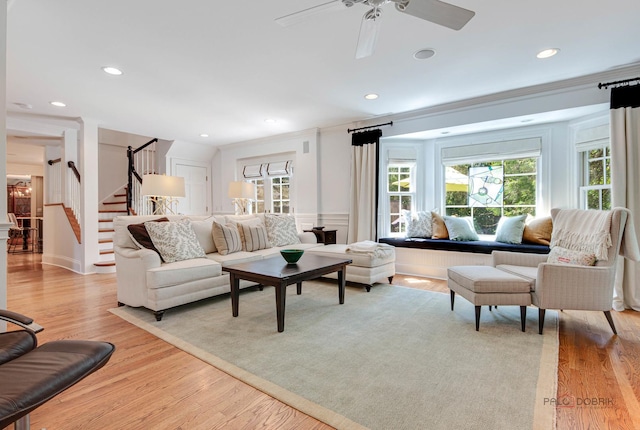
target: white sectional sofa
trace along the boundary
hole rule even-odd
[[[216,247],[211,232],[214,221],[224,225],[235,222],[245,222],[259,217],[265,223],[265,214],[240,216],[194,216],[172,215],[165,216],[170,221],[177,221],[188,218],[197,240],[204,251],[206,258],[193,258],[172,262],[164,262],[155,250],[147,249],[136,242],[127,227],[132,224],[139,224],[149,221],[156,220],[162,216],[119,216],[114,219],[114,245],[117,279],[117,297],[119,306],[145,307],[155,312],[156,320],[160,321],[166,309],[225,293],[230,292],[229,275],[223,270],[226,265],[261,259],[279,254],[280,249],[303,249],[309,252],[319,252],[326,255],[341,256],[349,255],[355,262],[346,269],[346,281],[365,284],[368,290],[373,283],[388,278],[390,283],[395,271],[395,254],[392,247],[385,248],[383,255],[347,254],[346,249],[347,245],[333,245],[325,246],[316,242],[316,236],[312,233],[294,233],[297,237],[292,240],[300,243],[269,247],[250,252],[238,251],[222,255]],[[241,280],[241,289],[253,284]]]

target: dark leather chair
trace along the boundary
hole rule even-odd
[[[115,346],[109,342],[74,340],[52,341],[38,347],[35,334],[43,329],[32,321],[32,319],[16,313],[0,309],[0,319],[8,321],[25,329],[0,334],[0,398],[0,430],[15,422],[15,430],[29,430],[29,414],[38,407],[80,381],[106,364],[115,350]]]

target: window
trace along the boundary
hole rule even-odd
[[[445,172],[445,215],[468,216],[472,217],[476,230],[480,234],[495,235],[498,222],[502,216],[510,216],[528,214],[535,216],[536,208],[537,184],[537,157],[524,157],[504,160],[479,161],[471,163],[447,166]]]
[[[287,214],[291,212],[294,203],[291,200],[292,174],[293,174],[291,161],[249,165],[243,166],[243,174],[247,181],[256,185],[256,193],[254,199],[249,205],[251,213],[262,213],[266,212]]]
[[[583,176],[582,185],[580,189],[581,207],[585,209],[611,210],[611,157],[609,144],[597,148],[587,150],[581,152],[583,159]]]
[[[386,180],[386,198],[389,210],[388,210],[386,223],[391,236],[402,236],[406,231],[406,224],[402,216],[402,210],[413,210],[415,199],[415,185],[414,181],[415,173],[415,162],[409,163],[394,163],[392,162],[387,165]]]

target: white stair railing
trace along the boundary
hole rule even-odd
[[[69,169],[67,177],[68,177],[68,199],[66,204],[72,211],[79,225],[82,225],[81,218],[81,181],[80,175],[73,161],[69,161],[68,164]]]
[[[60,158],[53,160],[48,160],[47,165],[47,194],[46,203],[59,203],[63,202],[62,177],[62,170],[61,159]]]

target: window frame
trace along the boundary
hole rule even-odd
[[[581,161],[582,172],[581,177],[581,185],[579,187],[579,204],[581,209],[597,209],[599,210],[612,208],[612,191],[611,178],[612,174],[611,169],[611,153],[610,142],[607,142],[600,145],[582,148],[578,151]],[[590,163],[602,160],[603,183],[595,184],[590,184],[591,180],[590,173]],[[593,207],[589,207],[589,200],[588,196],[589,192],[597,190],[599,195],[598,200],[598,208]],[[603,155],[599,157],[590,158],[590,153],[595,150],[601,150]],[[604,205],[603,194],[606,190],[609,194],[609,200],[608,205]],[[607,165],[610,169],[607,175]]]
[[[385,228],[384,234],[390,237],[404,237],[406,230],[406,223],[402,216],[402,210],[406,210],[415,211],[417,202],[416,176],[418,169],[416,160],[388,160],[386,164],[384,173],[385,177],[383,182],[384,186],[382,195],[384,196],[384,207],[382,224]],[[390,191],[390,177],[393,173],[389,172],[391,168],[409,168],[408,176],[410,181],[409,184],[409,191]],[[397,196],[399,201],[398,208],[398,212],[392,212],[391,196]],[[408,208],[402,208],[402,201],[403,197],[410,197],[410,203]],[[398,231],[392,231],[392,225],[399,224]],[[394,215],[398,218],[393,220]],[[401,172],[396,172],[400,176]],[[402,181],[399,177],[397,181]]]

